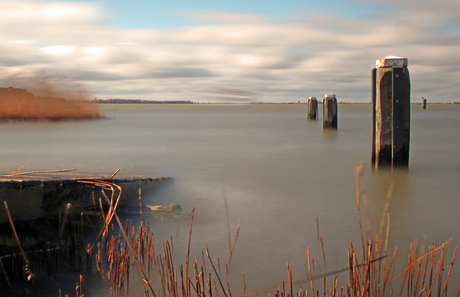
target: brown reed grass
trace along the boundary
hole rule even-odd
[[[405,269],[395,277],[390,278],[390,272],[395,270],[395,262],[397,251],[396,247],[389,261],[388,247],[390,224],[390,216],[388,212],[388,206],[393,190],[393,185],[389,189],[378,232],[374,239],[369,231],[364,233],[361,220],[361,199],[367,199],[360,189],[364,185],[360,179],[362,175],[362,169],[358,168],[357,173],[357,206],[361,237],[360,255],[355,251],[352,241],[348,250],[348,267],[316,275],[312,275],[310,248],[307,249],[308,265],[308,279],[294,280],[287,261],[286,266],[288,278],[287,282],[283,281],[277,289],[272,287],[247,290],[243,274],[243,295],[246,297],[274,292],[274,297],[290,297],[327,296],[331,297],[378,296],[392,296],[398,292],[401,296],[405,291],[408,296],[447,296],[447,288],[456,254],[456,248],[449,265],[447,276],[444,276],[445,266],[445,248],[452,243],[452,239],[437,247],[432,244],[427,252],[417,258],[418,248],[412,244],[409,250],[408,261]],[[169,297],[190,297],[195,294],[199,297],[206,297],[219,296],[221,292],[226,297],[232,297],[229,284],[223,282],[206,246],[207,260],[203,256],[200,264],[197,259],[190,263],[190,249],[194,215],[194,208],[191,213],[191,217],[187,255],[185,265],[174,265],[173,258],[172,243],[165,239],[161,240],[162,254],[155,255],[153,247],[153,235],[146,226],[143,219],[136,236],[132,226],[130,242],[135,249],[131,251],[133,259],[148,259],[137,262],[137,267],[147,266],[150,276],[150,266],[155,267],[160,279],[155,281],[158,287],[158,296]],[[125,272],[130,263],[126,266],[120,264],[128,251],[118,243],[117,250],[113,243],[110,248],[112,262],[119,265],[111,268],[111,275],[122,275],[112,281],[111,288],[114,296],[119,296],[123,288],[123,283],[127,276]],[[156,295],[152,287],[154,283],[146,278],[143,282],[143,288],[144,296]],[[323,239],[319,234],[319,223],[317,219],[318,239],[322,248],[324,266],[326,266],[326,258]],[[339,274],[348,271],[348,283],[339,287]],[[239,221],[236,238],[230,251],[229,264],[238,236],[240,225]],[[334,275],[332,286],[328,289],[326,278]],[[323,279],[323,284],[319,289],[314,286],[318,279]],[[206,261],[212,266],[212,272],[206,272]],[[303,290],[302,284],[309,283],[310,290]],[[114,209],[111,216],[117,218]],[[295,286],[299,286],[298,292],[294,292]],[[365,212],[367,217],[367,205],[366,201]],[[400,285],[399,290],[394,285]],[[193,269],[189,274],[189,267]],[[440,253],[439,259],[435,256]],[[219,285],[216,287],[216,278]],[[365,221],[370,224],[368,218]]]
[[[348,267],[316,275],[311,274],[314,261],[310,257],[310,248],[307,249],[308,267],[308,278],[295,280],[288,262],[286,262],[287,282],[283,280],[280,286],[247,290],[245,278],[243,273],[243,296],[247,297],[274,292],[274,297],[290,297],[327,296],[331,297],[380,296],[406,295],[411,296],[448,296],[448,285],[457,251],[457,247],[449,263],[445,265],[445,250],[452,242],[452,238],[440,246],[432,244],[426,253],[419,254],[418,247],[414,244],[410,246],[405,270],[390,278],[390,272],[395,270],[397,246],[389,260],[388,247],[390,228],[390,218],[388,207],[393,190],[393,185],[389,189],[378,231],[374,238],[369,231],[364,234],[360,216],[362,199],[367,200],[359,188],[364,186],[361,180],[362,168],[357,169],[357,200],[358,218],[361,236],[360,254],[356,251],[352,241],[348,250]],[[101,231],[102,239],[98,238],[95,262],[99,279],[109,284],[111,296],[121,296],[130,290],[130,276],[135,268],[144,276],[142,283],[144,296],[183,297],[210,297],[223,295],[227,297],[232,297],[229,283],[221,279],[219,258],[217,269],[206,245],[206,259],[203,252],[200,262],[196,258],[190,263],[191,241],[194,217],[194,207],[191,212],[189,237],[186,261],[184,265],[174,263],[174,252],[172,240],[161,239],[161,252],[157,254],[154,248],[154,235],[146,224],[142,213],[142,221],[136,229],[130,220],[123,226],[120,221],[116,211],[122,190],[117,186],[108,182],[92,179],[78,181],[100,188],[101,194],[109,206],[109,210],[105,216],[100,197],[101,219]],[[87,269],[92,270],[92,250],[97,244],[82,245],[87,257]],[[84,297],[84,279],[80,274],[80,282],[76,288],[76,297]],[[322,248],[324,265],[326,268],[326,258],[323,239],[319,234],[318,217],[316,221],[318,239]],[[118,223],[120,231],[118,236],[109,231],[113,218]],[[342,272],[348,272],[347,282],[339,287],[339,277]],[[240,220],[235,240],[230,250],[229,266],[240,229]],[[334,277],[331,287],[327,288],[327,277]],[[206,263],[211,265],[212,271],[207,272]],[[310,289],[301,288],[304,283],[309,284]],[[139,191],[139,204],[142,210],[141,194]],[[319,287],[316,282],[323,279],[323,285]],[[152,269],[156,272],[157,278],[152,278]],[[22,168],[19,168],[10,175],[15,175]],[[24,263],[28,262],[23,250]],[[74,228],[84,233],[84,228]],[[105,238],[105,249],[101,248]],[[456,294],[460,295],[460,288]]]
[[[75,100],[69,101],[61,97],[56,97],[55,94],[41,96],[37,96],[23,89],[8,87],[10,88],[0,88],[0,120],[6,121],[9,120],[47,120],[56,121],[73,119],[74,120],[84,120],[100,118],[99,109],[97,105],[87,100]]]
[[[194,216],[194,208],[191,212],[191,216],[187,257],[185,265],[174,265],[173,256],[172,239],[161,239],[162,254],[155,254],[154,243],[154,235],[142,221],[136,234],[132,223],[127,221],[125,226],[122,226],[115,209],[120,195],[119,190],[105,182],[95,181],[82,181],[101,188],[101,193],[109,205],[109,211],[102,225],[102,234],[107,236],[111,217],[116,219],[120,227],[120,233],[117,237],[111,234],[106,240],[105,258],[101,252],[101,242],[97,242],[98,252],[96,256],[96,264],[99,277],[108,280],[111,296],[121,296],[125,290],[129,291],[129,278],[130,266],[135,265],[144,276],[143,285],[144,296],[150,296],[177,297],[188,297],[196,294],[200,297],[220,296],[215,280],[217,279],[220,285],[220,291],[227,297],[231,297],[228,281],[226,289],[207,248],[206,249],[207,260],[202,253],[201,263],[196,259],[190,264],[190,250]],[[159,278],[153,282],[148,276],[152,267],[155,269]],[[115,198],[111,199],[105,194],[106,190],[117,193]],[[214,273],[207,273],[206,266],[207,261],[211,264]],[[158,286],[158,292],[153,289],[154,283]],[[104,261],[108,271],[104,272]],[[193,269],[189,274],[189,267]],[[233,245],[234,250],[237,239]],[[238,238],[239,226],[236,237]],[[148,273],[143,269],[147,269]]]
[[[408,296],[447,296],[448,281],[449,281],[457,250],[454,251],[445,280],[443,279],[444,275],[445,248],[452,243],[453,239],[447,241],[437,248],[433,243],[428,252],[417,258],[417,248],[412,245],[409,250],[408,261],[405,269],[399,274],[390,280],[390,271],[395,270],[396,247],[392,258],[388,266],[386,261],[390,226],[390,216],[388,212],[388,207],[394,186],[390,186],[379,229],[374,240],[369,232],[366,232],[368,238],[365,239],[361,219],[361,199],[363,194],[360,190],[361,185],[362,165],[357,168],[357,201],[358,219],[361,237],[361,257],[357,254],[351,242],[348,251],[348,275],[349,281],[339,289],[337,280],[339,271],[324,274],[323,296],[337,297],[374,296],[386,296],[387,292],[392,296],[396,291],[394,285],[400,283],[399,296],[405,291]],[[311,289],[311,296],[320,297],[320,292],[314,288],[314,280],[321,276],[313,276],[311,270],[310,251],[308,247],[308,280],[292,281],[292,273],[287,265],[289,288],[287,294],[284,288],[285,284],[283,279],[281,289],[279,287],[275,294],[276,297],[294,297],[293,285],[309,281]],[[326,275],[337,274],[330,289],[326,291]],[[296,297],[309,297],[309,291],[302,291],[302,287]],[[387,226],[386,236],[382,238],[385,221]],[[437,254],[441,255],[436,259]],[[460,295],[460,288],[457,294]]]

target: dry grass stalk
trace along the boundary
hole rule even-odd
[[[30,281],[34,280],[33,279],[33,275],[30,269],[29,265],[28,260],[24,252],[21,244],[19,239],[12,219],[9,211],[8,206],[6,201],[4,201],[4,206],[10,225],[12,229],[13,234],[16,241],[20,250],[22,256],[24,260],[25,265],[25,269],[27,272],[27,279]]]
[[[439,247],[432,245],[428,252],[417,258],[418,250],[418,245],[411,245],[405,270],[390,281],[390,271],[394,270],[397,247],[389,264],[386,260],[389,240],[390,218],[388,211],[390,199],[395,185],[391,185],[388,191],[387,200],[382,215],[379,231],[373,241],[370,235],[365,242],[360,216],[360,203],[361,197],[359,180],[362,175],[362,169],[358,168],[357,173],[358,185],[357,200],[358,217],[361,235],[362,254],[360,258],[356,253],[351,242],[348,252],[348,266],[349,282],[345,287],[338,289],[338,274],[334,279],[332,287],[326,292],[326,274],[323,275],[324,283],[323,294],[331,297],[386,296],[389,291],[389,296],[393,296],[394,289],[392,287],[397,280],[401,280],[400,296],[405,289],[407,296],[447,296],[447,288],[456,254],[457,247],[452,257],[446,279],[444,281],[444,268],[445,248],[452,242],[452,238]],[[312,276],[310,262],[310,252],[308,248],[308,279],[292,282],[292,272],[287,264],[288,279],[290,287],[303,282],[310,282],[312,296],[319,296],[319,291],[315,290],[313,280],[318,278]],[[272,288],[276,297],[291,297],[294,293],[286,293],[284,289],[284,279],[281,288]],[[301,289],[297,297],[304,297],[310,295]],[[385,238],[381,237],[384,233],[385,221],[387,222],[387,229]],[[338,270],[327,274],[336,274],[342,271]],[[438,252],[440,255],[439,260],[435,259]],[[358,258],[363,259],[359,265]],[[460,297],[460,288],[457,293]],[[317,231],[320,240],[319,231]],[[259,289],[257,294],[261,293]],[[252,295],[244,295],[247,297]]]
[[[456,255],[458,247],[456,247],[456,248],[453,255],[452,260],[450,264],[449,270],[445,284],[442,292],[441,295],[442,296],[443,296],[445,292],[447,295],[447,288],[448,282],[450,278],[451,273],[453,266],[453,265]]]
[[[217,297],[220,297],[220,295],[216,285],[215,278],[216,277],[212,277],[212,280],[214,287]]]
[[[112,217],[114,216],[118,223],[121,231],[122,231],[124,238],[133,257],[135,262],[136,262],[137,266],[141,271],[144,277],[148,282],[149,288],[150,288],[153,296],[156,297],[156,295],[149,281],[148,281],[149,279],[144,270],[140,264],[132,247],[125,232],[116,212],[115,209],[118,203],[118,198],[114,208],[111,204],[110,204],[107,196],[104,196],[109,204],[110,206],[111,213]],[[119,190],[120,196],[121,192],[121,187]]]
[[[432,247],[429,252],[421,257],[422,261],[430,262],[433,269],[428,273],[427,264],[423,265],[420,259],[415,260],[415,248],[411,249],[406,269],[392,281],[394,282],[397,278],[405,276],[400,292],[400,296],[405,288],[408,296],[430,296],[435,293],[438,296],[447,296],[447,287],[455,257],[457,249],[455,249],[450,265],[446,280],[443,281],[443,265],[444,260],[443,251],[447,244],[447,242],[440,247]],[[379,274],[371,268],[384,258],[373,258],[377,253],[372,247],[372,242],[368,242],[367,258],[365,263],[359,264],[352,243],[349,250],[349,275],[350,281],[345,288],[338,289],[337,275],[334,279],[333,285],[328,292],[330,297],[375,296],[387,296],[384,291],[389,290],[392,297],[394,289],[387,287],[392,284],[388,282],[389,273],[393,266],[397,248],[386,273]],[[290,297],[294,295],[291,291],[287,296],[282,286],[275,292],[275,296],[282,297]],[[320,278],[309,276],[312,296],[319,296],[319,291],[315,291],[312,280]],[[292,282],[292,273],[287,263],[288,278],[290,287],[300,282]],[[441,253],[440,259],[437,262],[436,268],[434,268],[436,262],[433,256],[437,252]],[[300,290],[298,297],[303,297],[308,296],[308,292]],[[379,282],[375,283],[375,278],[381,275],[385,278]],[[326,296],[326,287],[323,288],[324,296]],[[424,282],[425,278],[429,278],[429,282]],[[327,274],[336,274],[340,271]],[[327,275],[323,275],[324,280]],[[262,294],[259,290],[257,294]],[[244,296],[254,296],[250,294]],[[302,280],[303,283],[308,280]]]
[[[0,177],[9,178],[14,178],[19,176],[23,178],[52,178],[48,176],[36,176],[33,174],[52,173],[57,173],[70,172],[77,171],[77,169],[69,169],[57,170],[37,171],[28,172],[18,173],[24,166],[21,166],[13,171],[11,174],[7,175],[0,175]]]
[[[8,275],[3,264],[3,262],[0,256],[0,265],[6,280],[9,288],[11,289],[11,285],[9,280]]]
[[[194,213],[192,208],[187,256],[185,266],[174,267],[172,241],[162,240],[162,254],[155,255],[153,235],[145,224],[143,218],[136,235],[133,223],[128,221],[124,228],[117,215],[116,210],[122,191],[115,185],[103,181],[87,180],[79,180],[85,183],[100,187],[103,195],[110,207],[106,217],[102,210],[101,232],[106,236],[107,274],[112,296],[124,295],[125,285],[129,291],[129,281],[130,265],[135,264],[144,277],[143,284],[144,296],[157,296],[143,268],[147,268],[149,276],[151,264],[157,269],[160,279],[161,288],[156,292],[164,297],[191,297],[194,291],[198,297],[219,297],[219,291],[216,285],[215,278],[219,281],[220,288],[226,297],[232,297],[228,281],[226,289],[206,247],[206,254],[215,275],[206,272],[206,261],[202,252],[202,263],[198,264],[197,259],[192,263],[193,276],[189,275],[191,237]],[[323,294],[331,297],[372,296],[381,296],[394,295],[392,286],[397,280],[402,279],[400,294],[406,289],[408,296],[434,295],[447,297],[447,289],[457,249],[455,249],[446,278],[444,280],[444,267],[445,249],[453,240],[448,241],[439,247],[432,245],[427,253],[417,258],[418,250],[417,245],[411,245],[405,270],[390,281],[390,271],[394,269],[397,247],[389,264],[385,261],[387,256],[390,221],[388,206],[393,188],[390,186],[379,229],[374,241],[370,235],[365,239],[360,221],[362,256],[357,255],[351,242],[348,251],[348,265],[349,283],[339,289],[338,282],[338,275],[342,270],[326,273],[316,276],[312,276],[310,253],[308,248],[308,279],[300,281],[310,283],[311,291],[300,288],[296,297],[319,296],[320,292],[314,288],[314,279],[324,279]],[[283,279],[282,286],[274,289],[276,297],[294,297],[294,287],[302,283],[293,280],[291,270],[286,262],[289,289]],[[98,252],[95,258],[99,276],[105,278],[100,243],[98,243]],[[118,237],[109,236],[109,225],[114,217],[117,221],[121,231]],[[361,196],[359,179],[363,172],[357,171],[358,185],[357,204],[359,218]],[[77,296],[84,296],[84,281],[82,277],[76,289]],[[323,261],[326,266],[323,240],[319,233],[319,225],[317,220],[317,233],[323,252]],[[327,291],[326,276],[335,275],[331,288]],[[237,241],[240,227],[240,220],[235,241],[230,250],[229,264]],[[88,261],[92,263],[92,248],[87,244],[86,249]],[[243,294],[247,296],[245,279],[243,274]],[[387,226],[386,237],[382,238],[386,221]],[[436,253],[440,253],[440,258],[435,262]],[[111,191],[110,199],[104,191]],[[140,209],[142,209],[141,198],[139,194]],[[16,174],[21,168],[11,173]]]
[[[361,238],[362,246],[362,251],[363,259],[361,260],[364,260],[365,254],[365,249],[363,232],[361,220],[360,203],[361,194],[360,189],[360,179],[363,174],[363,166],[362,164],[357,167],[356,175],[357,173],[357,205],[358,221],[360,229]]]
[[[308,247],[307,251],[308,265],[308,273],[309,275],[311,288],[313,296],[315,295],[314,289],[312,276],[310,264],[310,250]]]
[[[140,212],[142,219],[142,220],[144,223],[145,226],[145,221],[142,207],[141,194],[141,188],[139,188],[139,200]]]
[[[289,282],[290,292],[291,296],[293,296],[293,292],[292,275],[292,270],[289,269],[289,263],[288,261],[286,262],[287,268],[288,278]]]
[[[319,233],[319,219],[320,218],[316,217],[316,223],[317,237],[318,241],[320,236]]]
[[[221,286],[223,292],[226,297],[227,297],[227,294],[224,288],[218,273],[215,267],[211,258],[207,246],[206,248],[206,253],[209,260],[219,282]],[[227,290],[231,296],[231,294],[230,291],[227,285]]]
[[[224,207],[225,205],[226,218],[228,234],[229,249],[231,252],[232,247],[231,243],[230,226],[229,219],[228,208],[226,196],[225,191],[223,191]]]
[[[104,218],[104,222],[103,227],[100,232],[97,238],[98,238],[102,235],[103,237],[107,237],[109,230],[108,226],[112,220],[119,203],[122,192],[121,187],[115,184],[103,181],[95,181],[84,179],[78,179],[77,182],[86,184],[101,188],[101,192],[104,197],[109,205],[109,210],[106,217]],[[110,202],[104,190],[107,190],[111,192],[111,197]],[[112,177],[118,173],[119,169],[111,176]],[[100,201],[101,207],[101,211],[103,212],[102,204]],[[117,197],[115,201],[115,193],[117,193]]]
[[[188,272],[189,266],[189,260],[190,252],[191,240],[192,230],[194,215],[195,207],[193,207],[191,213],[191,219],[189,233],[188,248],[187,252],[187,256],[185,266],[185,278],[187,283],[190,284],[189,279],[189,270]],[[186,296],[190,296],[190,286],[187,285],[186,288]]]
[[[238,226],[235,240],[233,245],[231,249],[229,259],[228,266],[230,266],[230,264],[232,257],[233,251],[235,247],[236,243],[237,242],[240,228],[240,224],[241,220],[239,218],[238,225]]]
[[[323,237],[321,235],[319,238],[320,240],[322,252],[323,258],[324,267],[326,270],[326,259],[324,245],[323,241]]]

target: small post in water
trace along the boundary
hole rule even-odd
[[[310,97],[308,101],[308,114],[307,119],[310,120],[317,120],[318,107],[318,103],[316,97]]]
[[[423,96],[422,98],[423,102],[422,105],[423,109],[426,109],[427,99],[426,100]]]
[[[326,94],[324,99],[323,100],[323,128],[326,129],[337,129],[337,100],[334,94]]]
[[[409,159],[410,121],[410,80],[408,68],[408,60],[401,57],[390,56],[376,61],[376,67],[372,71],[372,103],[373,107],[372,160],[372,164],[373,168],[386,167],[408,167]]]

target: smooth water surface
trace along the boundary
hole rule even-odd
[[[0,172],[7,173],[24,164],[26,171],[77,168],[83,172],[110,174],[121,167],[120,175],[173,176],[174,183],[143,199],[148,204],[180,203],[185,213],[196,207],[192,238],[192,255],[201,258],[207,244],[213,258],[220,258],[221,263],[228,263],[229,247],[224,197],[227,201],[233,245],[239,218],[241,226],[228,274],[221,272],[234,291],[241,291],[243,273],[248,289],[280,284],[286,278],[286,260],[290,265],[295,280],[307,276],[307,247],[316,264],[314,274],[347,267],[347,252],[351,239],[356,247],[361,244],[356,201],[356,165],[364,163],[364,175],[361,185],[368,197],[368,211],[374,235],[378,230],[390,183],[396,184],[389,208],[391,223],[389,251],[398,246],[401,263],[405,264],[410,243],[416,241],[440,245],[454,236],[454,243],[448,250],[451,255],[457,243],[460,227],[460,182],[460,107],[455,105],[429,105],[426,111],[418,105],[412,105],[410,167],[408,171],[372,171],[370,164],[372,118],[370,104],[339,104],[338,131],[323,131],[321,118],[317,121],[306,121],[307,104],[283,105],[160,105],[107,105],[100,106],[108,119],[85,122],[37,123],[0,123]],[[161,221],[152,217],[149,220],[159,247],[161,238],[173,238],[177,264],[185,262],[190,220]],[[107,286],[92,281],[85,296],[110,295]],[[460,265],[454,265],[454,274],[451,278],[451,293],[459,288]],[[324,242],[326,263],[318,239],[318,231]],[[365,225],[365,200],[361,204],[361,214]],[[347,273],[338,276],[344,284],[348,279]],[[57,296],[57,288],[50,287],[50,296]]]

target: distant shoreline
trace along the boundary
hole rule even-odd
[[[190,101],[174,100],[176,101],[160,101],[152,100],[132,99],[95,99],[90,102],[102,104],[195,104],[194,102]]]
[[[148,100],[136,99],[95,99],[89,102],[100,104],[183,104],[206,105],[246,105],[269,104],[308,104],[308,102],[300,102],[302,101],[294,102],[196,102],[183,100],[165,101]],[[364,105],[373,104],[370,102],[338,102],[338,104],[345,105],[351,104],[352,105]],[[431,103],[427,103],[427,105],[459,105],[460,102],[455,102],[441,103],[433,102]],[[422,105],[422,102],[412,102],[411,105]],[[318,104],[322,104],[321,100],[318,100]]]

